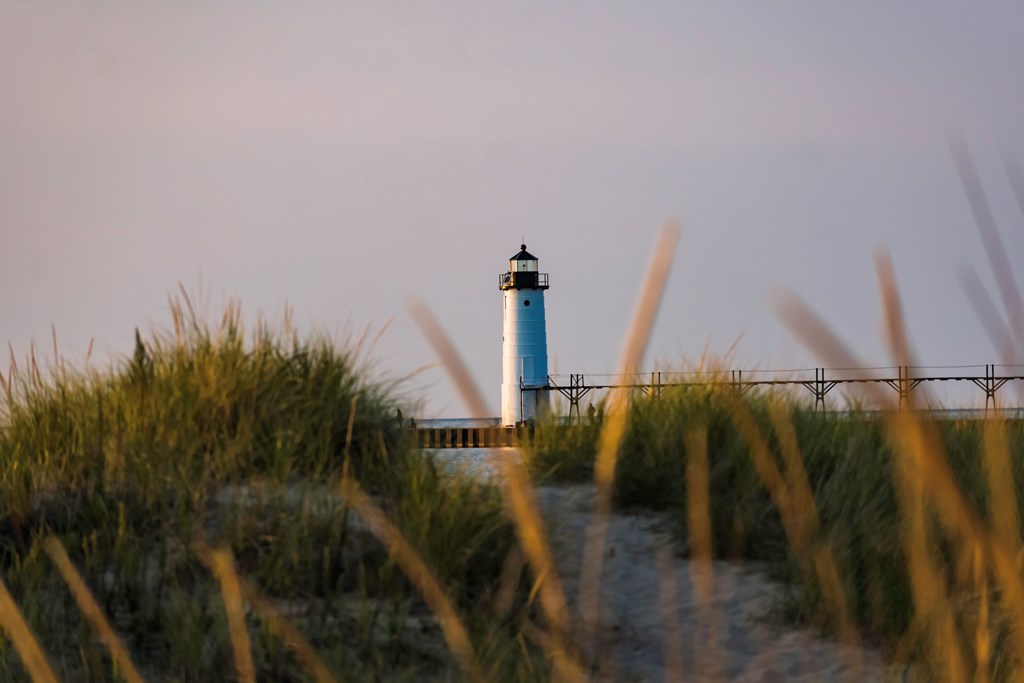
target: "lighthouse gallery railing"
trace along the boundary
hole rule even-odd
[[[527,288],[538,288],[547,289],[549,286],[549,274],[526,271],[521,271],[517,272],[508,272],[499,274],[499,289],[503,289],[517,286]]]

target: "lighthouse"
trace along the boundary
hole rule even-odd
[[[526,250],[526,245],[522,244],[519,252],[510,258],[508,272],[499,275],[499,288],[503,293],[503,345],[502,424],[508,426],[532,420],[548,408],[548,379],[544,293],[548,288],[548,274],[538,272],[538,259]]]

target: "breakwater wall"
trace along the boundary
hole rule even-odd
[[[416,446],[420,448],[489,448],[518,446],[521,442],[520,428],[491,425],[485,426],[418,426],[413,428]]]

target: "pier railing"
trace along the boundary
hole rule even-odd
[[[622,389],[635,390],[656,398],[671,387],[722,385],[742,395],[755,387],[802,387],[812,393],[815,410],[824,410],[826,396],[839,385],[884,384],[896,392],[898,403],[901,407],[908,401],[913,390],[924,383],[945,382],[969,382],[984,391],[986,411],[995,408],[997,392],[1009,381],[1024,381],[1024,365],[1005,365],[989,364],[969,366],[904,366],[861,368],[807,368],[791,370],[730,370],[679,372],[665,372],[659,371],[629,375],[588,374],[549,375],[547,386],[522,387],[524,391],[557,391],[569,401],[569,417],[579,417],[579,403],[586,395],[595,390]]]
[[[580,422],[580,402],[592,391],[619,389],[634,391],[656,398],[674,387],[696,387],[719,386],[742,395],[758,387],[793,387],[796,391],[807,390],[813,398],[815,410],[825,411],[826,396],[841,385],[882,384],[893,390],[899,406],[905,406],[915,389],[926,383],[966,382],[981,390],[985,398],[985,411],[969,410],[933,411],[957,419],[983,415],[997,407],[997,393],[1009,382],[1024,381],[1024,365],[1003,365],[989,364],[970,366],[904,366],[861,368],[810,368],[790,370],[730,370],[675,372],[658,371],[628,375],[590,374],[564,374],[548,375],[546,384],[527,385],[520,381],[521,392],[557,391],[567,399],[570,407],[567,423]],[[516,446],[521,443],[528,425],[502,426],[495,417],[493,422],[473,425],[457,424],[412,426],[417,446],[421,448],[490,448]],[[1002,414],[1019,418],[1024,417],[1024,407],[1019,400],[1017,405],[999,405]]]

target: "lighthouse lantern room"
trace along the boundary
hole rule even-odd
[[[509,271],[499,276],[499,287],[504,297],[503,337],[502,424],[509,426],[531,421],[546,410],[549,403],[544,293],[548,288],[548,274],[538,272],[538,259],[526,250],[526,245],[522,244],[519,252],[510,259]]]

